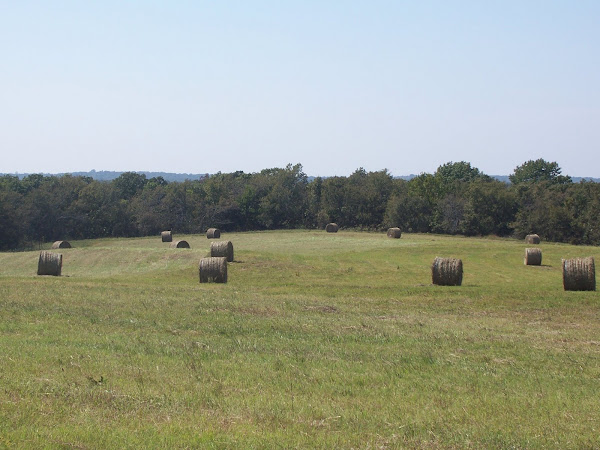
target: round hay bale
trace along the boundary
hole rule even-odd
[[[72,248],[71,244],[67,241],[56,241],[52,244],[51,249],[55,249]]]
[[[234,258],[234,252],[233,245],[231,241],[219,241],[211,243],[210,254],[211,257],[225,257],[228,262],[232,262]]]
[[[335,223],[328,223],[325,228],[326,232],[330,233],[334,233],[338,232],[339,228],[337,224]]]
[[[170,231],[162,231],[161,234],[162,242],[172,242],[172,232]]]
[[[221,234],[220,230],[217,228],[209,228],[206,233],[207,238],[210,239],[216,239],[220,238],[220,234]]]
[[[177,240],[179,241],[175,241],[170,244],[170,248],[190,248],[190,246],[188,242],[184,240]]]
[[[432,281],[434,285],[453,286],[460,286],[462,282],[463,272],[463,265],[461,259],[436,257],[432,265]]]
[[[594,257],[587,257],[585,258],[562,259],[563,286],[565,291],[596,291],[595,270]]]
[[[199,279],[200,283],[206,283],[210,281],[218,283],[227,283],[227,262],[225,257],[208,257],[200,259],[199,268]]]
[[[536,234],[529,234],[531,235],[527,235],[525,239],[525,243],[530,244],[540,244],[540,237]]]
[[[389,228],[387,232],[387,237],[390,238],[401,238],[401,229],[397,227],[392,227],[394,228]]]
[[[39,257],[37,275],[43,275],[60,276],[62,268],[62,254],[45,251],[41,251]]]
[[[541,265],[542,259],[542,253],[541,249],[537,248],[526,248],[525,251],[524,265]]]

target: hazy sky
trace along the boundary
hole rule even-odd
[[[510,174],[521,162],[539,158],[558,162],[566,175],[600,177],[600,0],[384,1],[323,0],[189,1],[0,1],[0,172],[62,172],[86,170],[140,170],[195,173],[244,171],[249,172],[300,162],[308,175],[348,175],[361,166],[370,171],[387,168],[394,176],[432,171],[445,162],[466,160],[487,174]]]

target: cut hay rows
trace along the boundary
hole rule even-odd
[[[172,232],[170,231],[162,231],[161,234],[162,242],[172,242]]]
[[[540,244],[540,237],[536,234],[529,234],[531,235],[527,235],[525,239],[525,243],[530,244]]]
[[[588,257],[584,258],[562,259],[563,286],[565,291],[596,291],[595,270],[595,263],[593,257]]]
[[[211,257],[225,257],[228,262],[232,262],[234,258],[234,252],[233,245],[231,241],[219,241],[211,243],[210,254]]]
[[[219,229],[215,228],[209,228],[206,233],[206,237],[209,239],[216,239],[220,238],[221,233]]]
[[[334,233],[338,232],[339,228],[337,224],[335,223],[328,223],[325,228],[326,232],[330,233]]]
[[[432,281],[434,285],[453,286],[460,286],[462,282],[463,270],[462,260],[454,258],[448,258],[436,257],[432,265]]]
[[[179,241],[175,241],[170,244],[170,248],[190,248],[190,246],[188,242],[184,240],[177,240]]]
[[[387,237],[390,238],[401,238],[401,232],[400,228],[396,227],[392,227],[394,228],[389,228],[387,231]]]
[[[199,279],[200,283],[206,283],[211,281],[217,283],[227,283],[227,262],[225,257],[208,257],[200,260],[199,267]]]
[[[56,241],[52,244],[51,249],[60,249],[69,248],[73,247],[71,245],[68,241]]]
[[[62,254],[49,252],[50,251],[41,251],[39,257],[37,275],[43,275],[60,276],[62,268]]]
[[[525,251],[524,265],[541,265],[542,259],[542,253],[541,249],[537,248],[526,248]]]

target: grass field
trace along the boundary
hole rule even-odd
[[[512,240],[408,234],[391,240],[381,233],[300,231],[223,234],[235,245],[236,262],[229,264],[229,284],[198,284],[197,261],[207,254],[211,241],[200,235],[174,237],[188,240],[192,249],[171,249],[158,238],[70,241],[75,248],[56,250],[63,254],[63,277],[36,277],[38,252],[0,253],[0,448],[340,448],[457,447],[598,448],[600,444],[600,304],[598,292],[566,292],[562,290],[561,257],[600,256],[600,248],[542,243],[543,266],[523,266],[525,243]],[[432,286],[430,266],[435,256],[462,257],[465,272],[462,287]]]

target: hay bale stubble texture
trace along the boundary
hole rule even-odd
[[[177,240],[179,241],[175,241],[170,244],[170,248],[190,248],[190,246],[188,242],[184,240]]]
[[[60,276],[62,269],[62,254],[45,251],[41,251],[39,257],[37,275],[43,275]]]
[[[330,233],[334,233],[338,232],[339,228],[337,224],[335,223],[328,223],[325,228],[326,232]]]
[[[161,234],[162,242],[172,242],[172,232],[170,231],[162,231]]]
[[[221,233],[219,229],[215,228],[209,228],[206,233],[206,237],[209,239],[216,239],[220,238]]]
[[[210,254],[211,257],[225,257],[228,262],[232,262],[234,259],[234,250],[233,245],[231,241],[219,241],[211,243]]]
[[[537,248],[526,248],[525,251],[524,265],[541,265],[542,259],[542,253],[541,249]]]
[[[587,257],[585,258],[562,259],[563,285],[565,291],[596,291],[595,268],[594,257]]]
[[[387,231],[387,237],[390,238],[401,238],[401,229],[397,227],[392,227],[394,228],[389,228]]]
[[[56,241],[52,244],[51,249],[57,249],[72,248],[71,244],[67,241]]]
[[[531,235],[527,235],[525,239],[525,243],[530,244],[540,244],[540,237],[536,234],[529,234]]]
[[[460,286],[462,282],[463,272],[463,267],[462,260],[454,258],[448,258],[436,257],[432,265],[432,281],[434,285],[455,286]]]
[[[208,257],[200,259],[199,268],[199,279],[200,283],[214,282],[219,283],[227,283],[227,262],[225,257]]]

